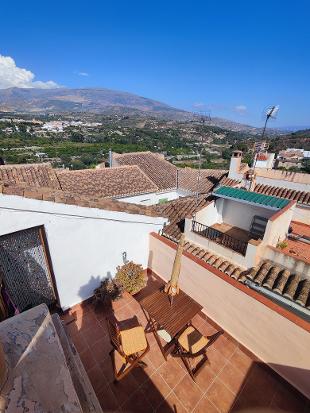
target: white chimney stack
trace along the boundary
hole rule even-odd
[[[229,178],[239,180],[240,178],[240,172],[239,172],[241,164],[242,156],[242,151],[236,150],[234,150],[231,158],[229,170]]]

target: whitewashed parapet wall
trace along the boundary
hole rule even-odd
[[[151,231],[158,232],[167,220],[161,218],[117,212],[37,200],[8,195],[0,195],[0,236],[36,226],[44,225],[60,300],[61,308],[66,309],[90,297],[103,278],[110,276],[114,276],[118,265],[122,265],[124,259],[132,260],[146,268],[147,264],[149,247],[149,235]]]

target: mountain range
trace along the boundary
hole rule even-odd
[[[129,93],[102,88],[90,88],[78,89],[60,88],[52,89],[18,88],[0,89],[0,112],[32,113],[36,114],[74,112],[72,113],[86,112],[102,114],[136,115],[146,117],[161,117],[167,119],[183,121],[186,120],[197,120],[197,116],[191,112],[178,109],[161,102]],[[243,132],[255,135],[260,133],[261,129],[220,118],[213,118],[207,122],[211,126],[217,126],[226,129]],[[279,133],[278,130],[269,129],[269,133]]]

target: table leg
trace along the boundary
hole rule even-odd
[[[160,349],[165,360],[167,360],[167,354],[165,351],[163,346],[157,333],[157,328],[156,321],[152,319],[146,311],[142,308],[142,309],[147,320],[150,325],[152,331]]]

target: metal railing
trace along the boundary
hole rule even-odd
[[[192,221],[192,231],[208,239],[233,250],[245,256],[247,248],[248,242],[232,237],[218,230],[200,223],[196,221]]]

